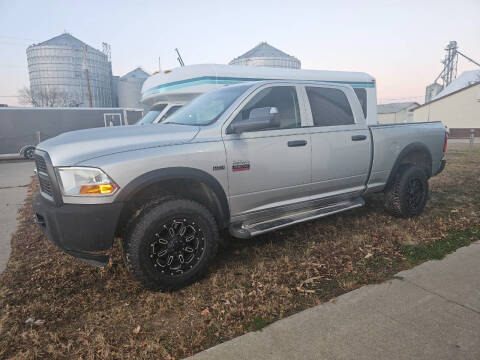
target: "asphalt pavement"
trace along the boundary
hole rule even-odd
[[[11,250],[10,244],[12,235],[15,231],[17,227],[17,211],[23,205],[33,173],[34,165],[33,161],[0,161],[0,274],[5,269]]]
[[[398,278],[376,285],[369,285],[345,294],[330,302],[325,303],[276,322],[258,332],[251,332],[193,356],[192,360],[213,359],[382,359],[480,359],[480,242],[467,246],[439,261],[430,261],[398,274]]]

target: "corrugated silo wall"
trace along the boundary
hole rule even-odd
[[[76,106],[85,107],[89,107],[87,83],[85,72],[83,68],[83,51],[82,47],[53,45],[38,45],[27,48],[27,57],[31,90],[48,89],[56,88],[59,91],[68,93],[72,100],[72,105]],[[88,47],[86,54],[86,62],[89,73],[90,88],[94,107],[113,107],[112,90],[111,66],[106,55],[98,50]]]
[[[128,78],[126,79],[119,79],[118,84],[118,101],[119,107],[126,108],[141,108],[146,109],[145,105],[140,102],[141,98],[141,91],[142,85],[145,79],[133,78]]]
[[[254,66],[271,67],[280,68],[284,68],[301,69],[301,63],[298,59],[292,58],[280,58],[258,57],[251,58],[243,58],[234,60],[229,64],[234,65]]]

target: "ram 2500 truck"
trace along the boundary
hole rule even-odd
[[[366,104],[376,104],[375,91],[366,92],[358,91],[359,83],[277,80],[251,82],[228,86],[201,95],[160,124],[152,125],[82,130],[63,134],[39,144],[35,152],[36,166],[40,188],[33,201],[37,222],[51,240],[67,253],[95,265],[104,265],[110,260],[106,253],[112,246],[115,237],[122,238],[126,264],[133,277],[151,290],[169,290],[181,287],[199,278],[216,255],[221,231],[228,229],[233,238],[248,238],[291,225],[362,206],[364,194],[384,191],[386,210],[395,216],[410,217],[421,214],[428,197],[428,179],[442,171],[445,165],[446,129],[440,122],[381,125],[368,125],[366,119],[376,116],[376,109]],[[375,80],[366,80],[366,87]]]

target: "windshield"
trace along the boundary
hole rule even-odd
[[[152,124],[153,122],[167,105],[168,104],[160,104],[152,107],[149,112],[144,115],[136,124],[139,125]]]
[[[251,84],[246,85],[237,85],[225,87],[209,92],[198,97],[187,105],[183,107],[166,119],[163,123],[172,123],[186,125],[201,126],[208,125],[217,120],[220,116],[245,90],[251,86]]]

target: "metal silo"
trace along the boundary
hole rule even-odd
[[[262,42],[244,54],[232,60],[228,65],[238,65],[255,66],[272,67],[287,68],[300,69],[302,63],[298,59],[279,50],[265,42]]]
[[[55,89],[61,94],[62,100],[57,106],[75,106],[86,107],[90,106],[89,96],[92,98],[92,107],[112,107],[112,78],[111,63],[109,57],[108,45],[104,45],[105,53],[93,48],[66,32],[49,40],[30,46],[26,49],[30,81],[30,88],[32,93]]]
[[[118,103],[120,107],[129,108],[142,108],[146,109],[148,107],[141,103],[141,92],[142,86],[144,82],[150,75],[141,68],[140,67],[131,71],[118,79],[117,87],[118,97]]]

